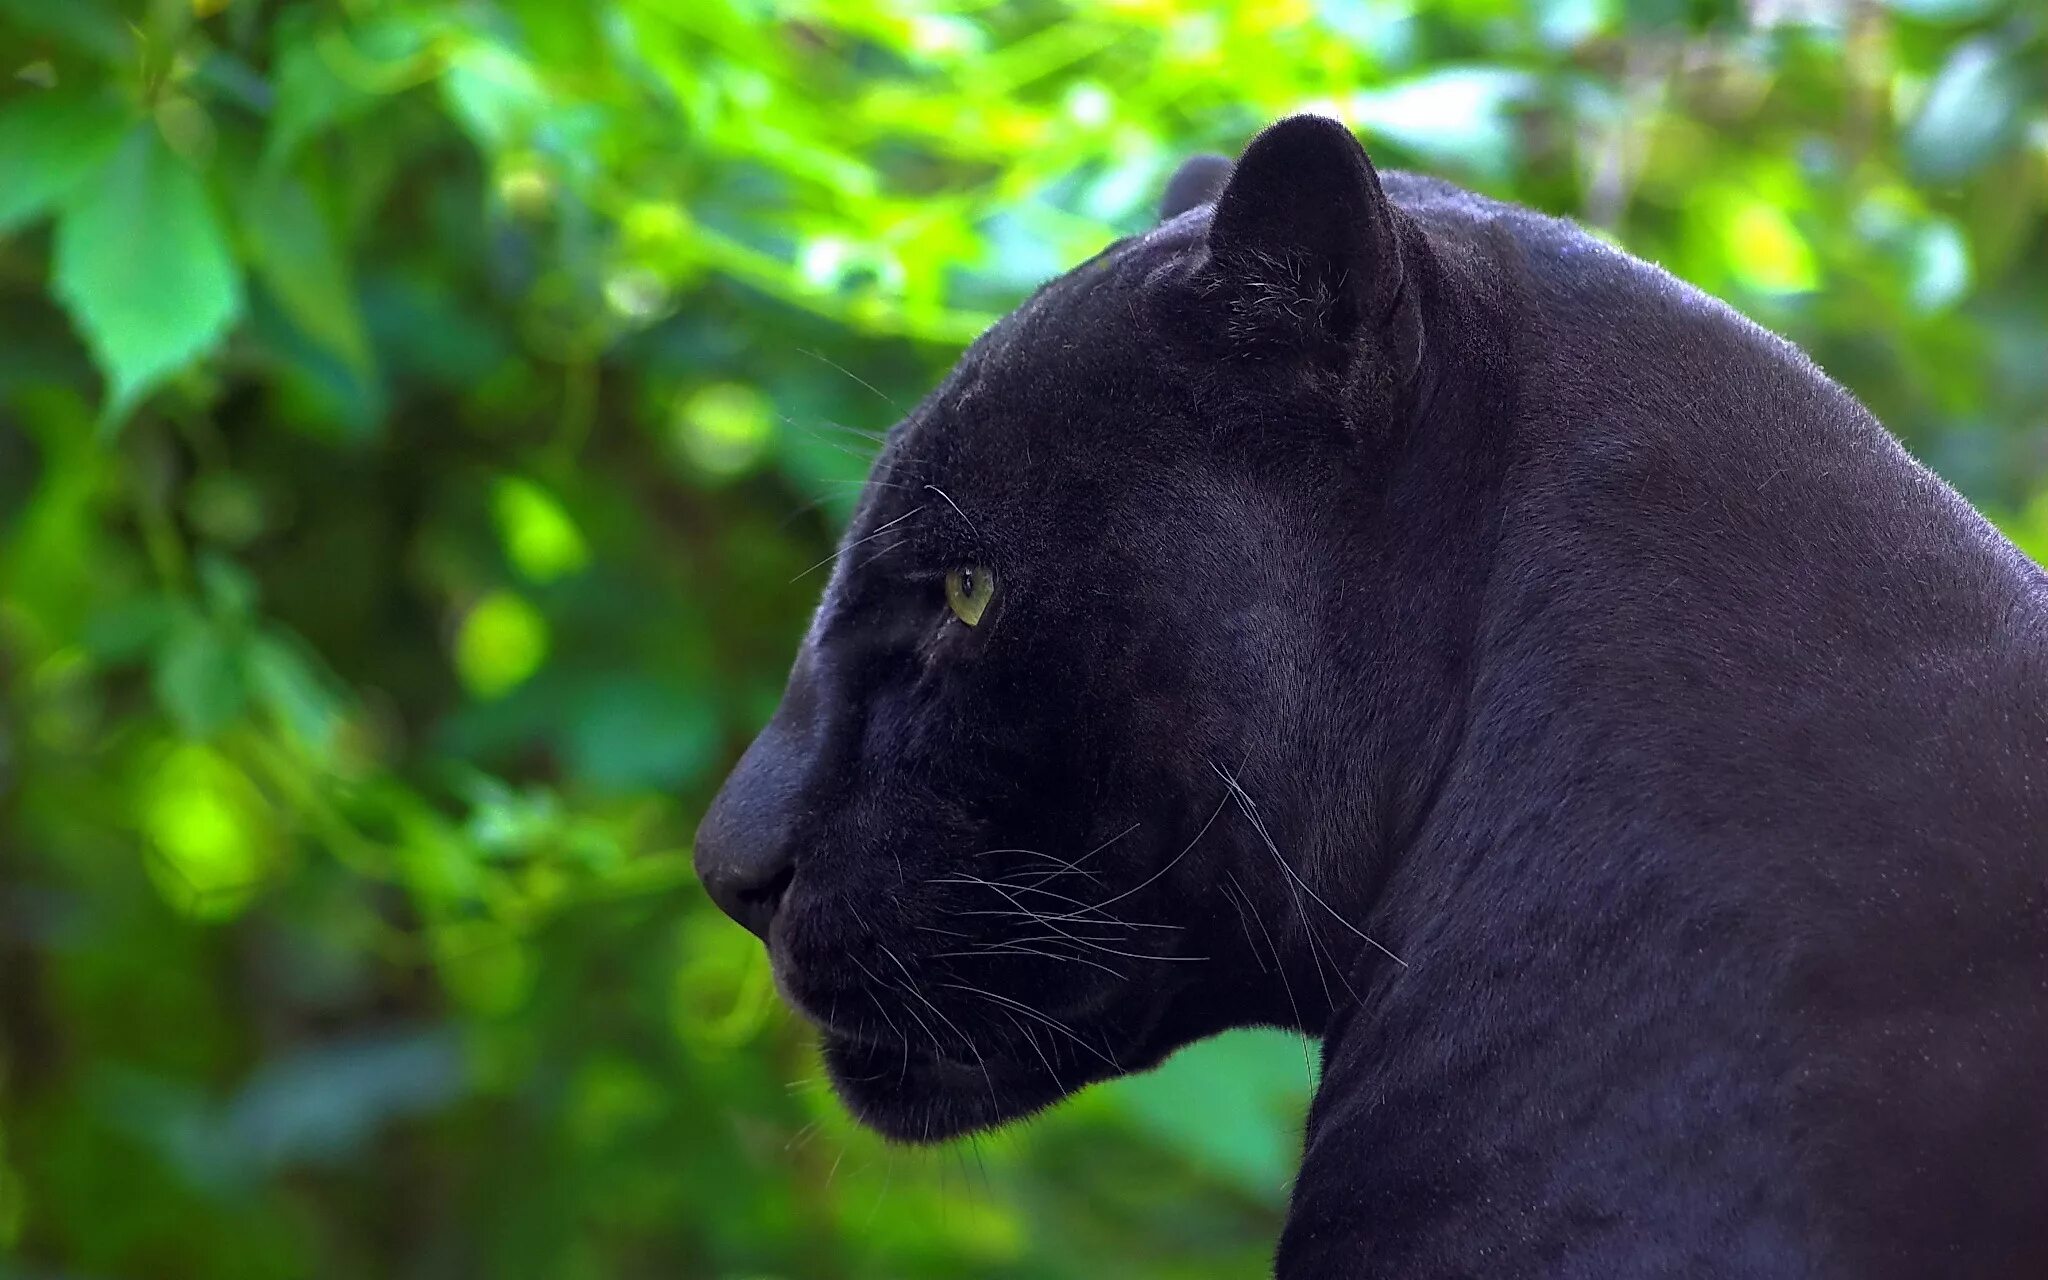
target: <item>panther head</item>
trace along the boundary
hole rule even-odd
[[[1092,1081],[1155,1064],[1176,1047],[1233,1025],[1272,1024],[1318,1031],[1353,986],[1392,961],[1361,928],[1376,868],[1426,798],[1425,761],[1442,752],[1432,698],[1457,663],[1454,610],[1428,597],[1429,566],[1460,556],[1456,494],[1419,495],[1394,481],[1418,467],[1417,428],[1441,399],[1431,313],[1445,266],[1416,217],[1391,202],[1361,146],[1335,121],[1298,116],[1267,129],[1237,162],[1194,160],[1173,181],[1160,224],[1057,278],[975,342],[940,386],[889,433],[775,714],[724,785],[697,834],[698,874],[718,904],[767,942],[780,992],[820,1030],[833,1084],[861,1120],[902,1141],[937,1140],[1025,1115]]]

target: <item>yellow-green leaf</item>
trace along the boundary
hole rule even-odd
[[[513,593],[499,591],[484,597],[468,612],[454,642],[456,667],[466,687],[483,699],[501,696],[529,679],[545,661],[550,641],[546,619],[527,601]]]
[[[1783,210],[1775,204],[1759,199],[1744,199],[1730,206],[1723,229],[1725,248],[1732,272],[1744,283],[1755,288],[1777,292],[1800,292],[1814,289],[1818,283],[1818,269],[1811,247]]]
[[[493,509],[508,558],[528,578],[537,582],[549,582],[582,569],[588,561],[588,549],[577,524],[560,502],[545,487],[524,478],[506,477],[499,480],[493,493]]]
[[[172,747],[150,772],[139,799],[137,816],[154,852],[147,868],[167,901],[180,912],[204,919],[225,919],[238,913],[261,885],[276,859],[277,832],[262,795],[239,768],[224,756],[196,743]]]

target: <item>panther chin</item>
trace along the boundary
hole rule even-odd
[[[1130,1007],[1137,1002],[1117,1001],[1089,1016],[1070,1014],[1059,1030],[1037,1035],[999,1034],[985,1026],[972,1042],[947,1043],[841,1030],[814,1016],[799,1002],[795,1004],[820,1031],[824,1061],[835,1092],[858,1120],[891,1140],[911,1144],[937,1143],[1022,1120],[1090,1084],[1157,1065],[1178,1042],[1162,1031],[1161,1010]]]
[[[926,1046],[869,1042],[828,1030],[822,1033],[823,1055],[834,1090],[858,1120],[891,1140],[912,1144],[936,1143],[1016,1121],[1047,1107],[1090,1080],[1077,1072],[1055,1077],[1045,1062],[1013,1059],[1006,1050],[980,1049],[978,1059],[955,1060]]]

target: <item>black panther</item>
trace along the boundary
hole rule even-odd
[[[2042,573],[1795,348],[1694,289],[1563,222],[1372,164],[1343,126],[1298,116],[1261,133],[1236,164],[1202,158],[1175,178],[1159,225],[1080,264],[988,331],[887,439],[774,719],[746,753],[702,824],[695,857],[707,891],[768,945],[782,994],[821,1030],[834,1086],[860,1120],[917,1143],[1002,1124],[1227,1027],[1276,1024],[1322,1038],[1324,1069],[1275,1269],[1284,1277],[2048,1277],[2048,587]]]

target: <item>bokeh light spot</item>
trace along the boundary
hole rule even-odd
[[[574,519],[552,493],[538,483],[519,477],[502,477],[493,490],[493,511],[508,558],[523,575],[536,582],[550,582],[583,569],[589,560],[588,547]]]
[[[168,751],[145,786],[139,809],[142,827],[155,852],[147,867],[165,900],[177,911],[203,919],[226,919],[240,912],[261,885],[270,862],[272,835],[261,794],[233,763],[205,745],[187,742]]]
[[[1747,286],[1773,292],[1802,292],[1814,289],[1818,283],[1818,271],[1812,248],[1779,206],[1759,199],[1741,199],[1729,209],[1724,224],[1724,245],[1732,272]]]
[[[769,401],[757,391],[741,384],[721,383],[702,388],[680,403],[672,430],[677,449],[694,466],[715,478],[726,478],[747,472],[759,461],[772,439],[773,418]]]
[[[549,648],[549,629],[545,618],[527,601],[514,593],[502,591],[488,594],[473,607],[463,621],[455,641],[455,665],[464,684],[474,694],[487,699],[501,696],[527,681],[544,664]]]

